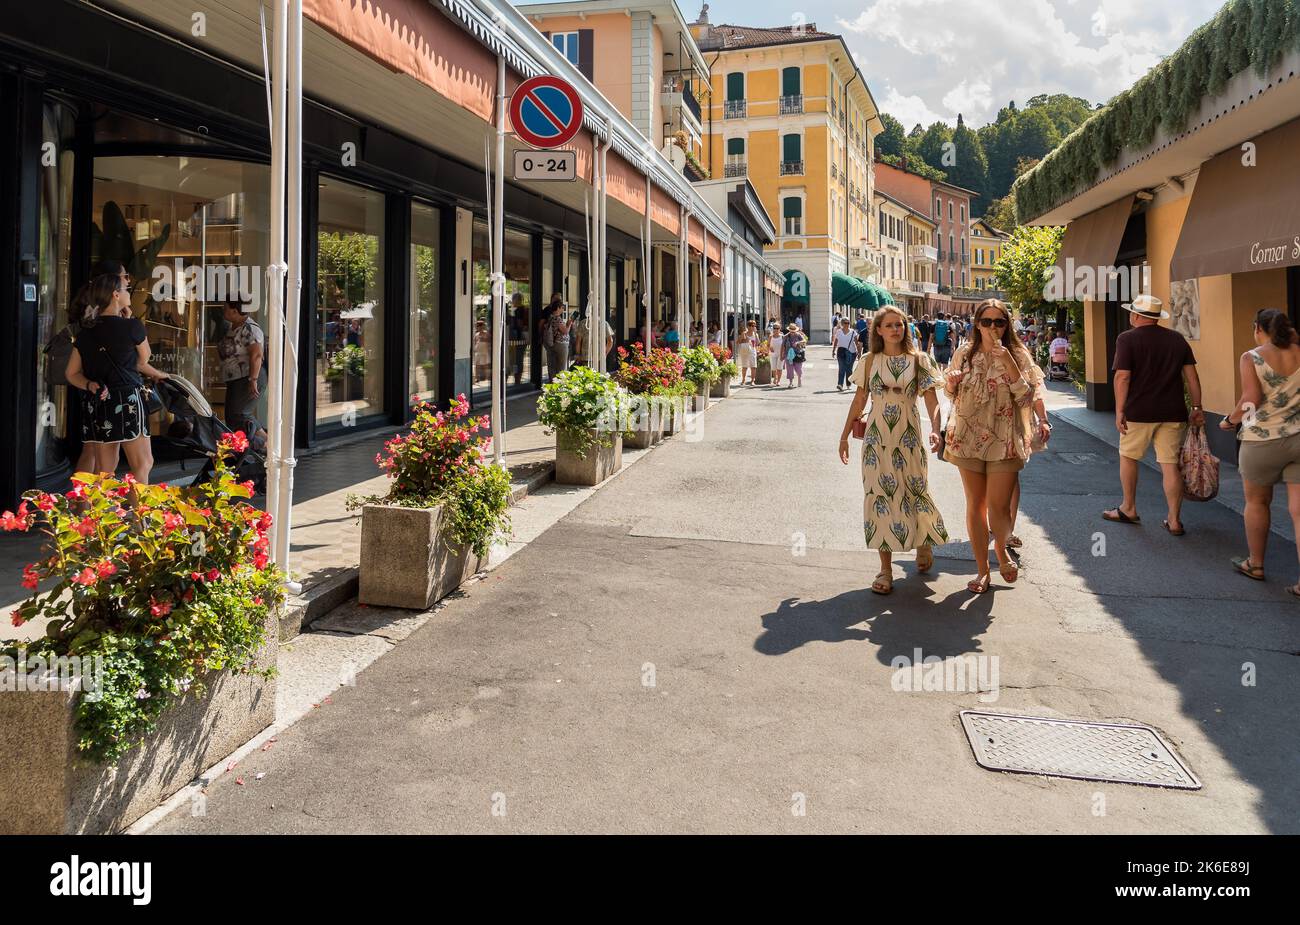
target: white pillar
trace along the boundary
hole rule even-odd
[[[280,508],[283,400],[282,372],[283,368],[284,323],[285,237],[286,127],[285,116],[288,57],[288,0],[277,0],[274,11],[271,59],[271,122],[270,127],[271,167],[271,190],[268,267],[269,322],[266,364],[268,368],[268,406],[267,487],[266,508],[274,516],[269,536],[273,563],[283,567],[286,563],[278,558],[287,531],[275,516]]]
[[[503,252],[505,116],[506,99],[505,88],[505,60],[499,55],[497,61],[496,135],[492,221],[492,277],[491,298],[492,324],[491,403],[491,429],[493,441],[493,462],[504,467],[503,433],[504,417],[504,365],[502,351],[503,344],[504,310]]]

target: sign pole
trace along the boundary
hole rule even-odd
[[[506,96],[505,89],[505,62],[503,56],[497,56],[497,71],[496,145],[494,163],[494,191],[492,209],[492,273],[491,296],[493,360],[491,370],[491,429],[493,436],[493,462],[504,468],[504,403],[503,399],[504,367],[502,360],[504,309],[503,242],[505,121]]]

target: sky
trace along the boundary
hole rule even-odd
[[[880,109],[902,121],[905,129],[939,120],[955,124],[959,112],[973,128],[993,120],[999,109],[1013,99],[1019,105],[1036,94],[1063,92],[1101,103],[1132,84],[1163,57],[1175,51],[1195,28],[1212,18],[1225,0],[855,0],[713,0],[709,5],[709,22],[759,26],[814,23],[818,29],[842,33]],[[700,0],[676,0],[688,22],[696,19]]]

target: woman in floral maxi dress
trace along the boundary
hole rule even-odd
[[[928,573],[933,566],[933,546],[949,540],[942,518],[929,492],[927,456],[917,404],[918,396],[923,398],[931,425],[930,448],[937,451],[940,413],[936,389],[943,381],[931,358],[916,348],[905,315],[894,306],[882,308],[872,321],[869,352],[856,365],[851,378],[857,388],[839,443],[840,460],[849,463],[849,436],[854,422],[867,410],[861,467],[864,490],[864,536],[868,547],[878,550],[882,568],[870,588],[877,594],[890,594],[893,584],[892,553],[917,549],[917,572]]]

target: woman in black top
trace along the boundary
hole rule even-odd
[[[68,363],[66,379],[81,390],[81,429],[83,442],[93,448],[96,472],[111,473],[115,470],[119,445],[125,453],[132,473],[137,480],[147,484],[153,462],[149,439],[143,377],[162,379],[167,376],[149,364],[151,353],[142,322],[130,317],[130,278],[119,265],[116,273],[102,273],[91,279],[84,317]]]

